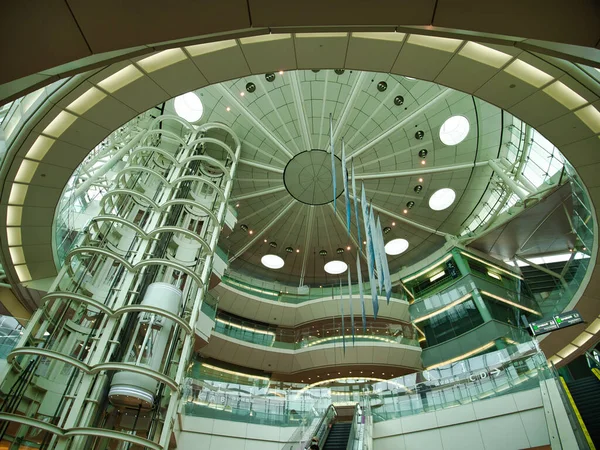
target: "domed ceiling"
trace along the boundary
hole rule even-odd
[[[228,253],[232,270],[259,278],[295,285],[325,285],[339,282],[340,275],[326,274],[324,264],[332,260],[344,260],[354,269],[357,247],[364,247],[358,240],[355,217],[353,211],[351,235],[347,233],[345,222],[345,204],[341,174],[341,142],[344,138],[348,170],[354,164],[358,197],[363,181],[367,196],[386,229],[385,242],[398,238],[406,239],[410,245],[404,253],[388,257],[391,271],[416,262],[443,245],[447,237],[461,234],[467,220],[482,202],[492,174],[488,166],[473,164],[500,157],[507,137],[503,124],[508,115],[496,107],[468,95],[433,83],[386,74],[335,70],[308,70],[255,76],[206,87],[196,91],[204,106],[202,121],[218,121],[230,125],[242,141],[242,151],[231,199],[237,210],[238,223],[233,233],[222,235],[218,245]],[[448,118],[458,115],[465,117],[470,125],[465,140],[456,145],[446,145],[440,141],[440,128]],[[429,207],[429,198],[440,188],[450,188],[456,192],[456,200],[446,209],[437,212]],[[332,117],[338,196],[334,211],[331,167],[329,119],[330,113]],[[275,254],[284,259],[284,266],[275,271],[260,264],[264,254]],[[173,110],[172,100],[166,110]]]

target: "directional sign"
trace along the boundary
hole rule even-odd
[[[530,323],[530,334],[537,336],[574,325],[582,323],[584,322],[581,316],[577,311],[573,310],[574,311],[565,312],[550,318]]]

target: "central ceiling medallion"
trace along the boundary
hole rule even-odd
[[[331,153],[321,150],[314,149],[297,154],[294,158],[289,161],[285,168],[283,175],[284,184],[290,195],[300,202],[311,205],[324,205],[333,201],[333,181],[332,172]],[[340,196],[343,192],[343,188],[342,167],[340,159],[336,155],[334,159],[336,178],[336,198]]]

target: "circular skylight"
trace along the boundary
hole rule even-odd
[[[429,205],[432,210],[439,211],[443,210],[449,207],[454,201],[456,197],[454,190],[447,188],[443,188],[438,190],[430,197],[429,201]]]
[[[273,269],[279,269],[283,267],[284,265],[284,260],[280,257],[276,255],[270,254],[265,254],[261,259],[261,263],[268,268]]]
[[[347,265],[345,262],[337,260],[333,260],[325,264],[324,269],[327,273],[332,274],[340,274],[346,271],[347,269]]]
[[[467,136],[469,132],[470,126],[468,119],[463,116],[452,116],[444,122],[439,132],[440,140],[446,145],[451,146],[456,145],[463,141]]]
[[[203,106],[199,97],[194,92],[189,92],[175,98],[174,103],[174,107],[177,115],[191,123],[197,122],[203,116]]]
[[[398,255],[404,252],[408,249],[409,245],[408,241],[406,239],[398,238],[399,239],[394,239],[385,244],[385,253],[389,255]]]

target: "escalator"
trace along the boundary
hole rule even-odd
[[[352,423],[348,422],[349,423],[334,423],[331,428],[327,436],[327,438],[322,448],[324,450],[346,450],[350,434]]]
[[[600,379],[594,375],[593,376],[582,378],[572,381],[567,382],[567,386],[570,393],[581,416],[589,434],[596,448],[600,448]]]

